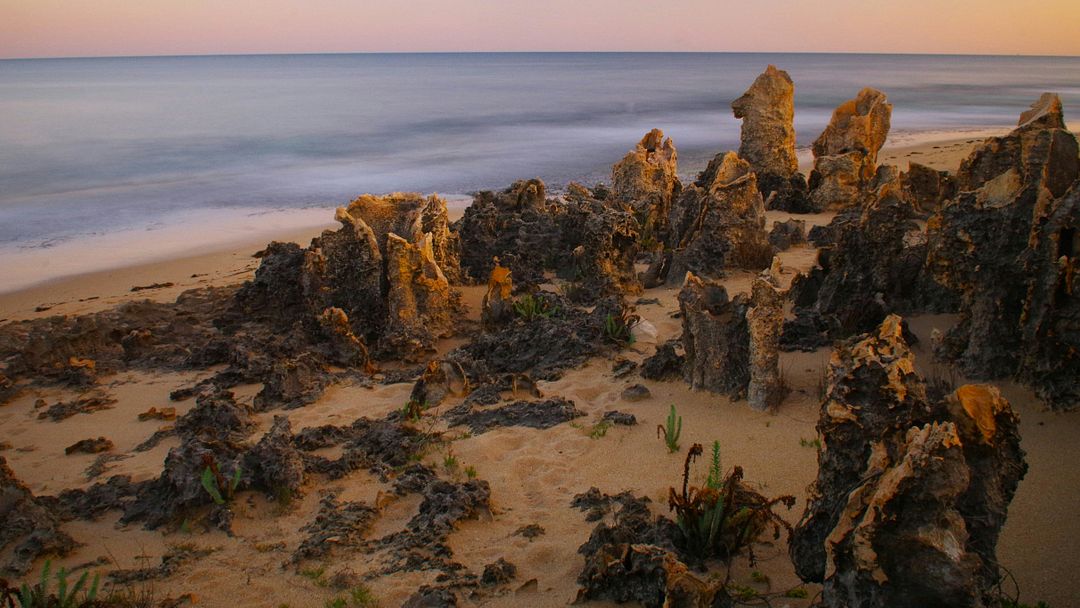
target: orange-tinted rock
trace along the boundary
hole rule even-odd
[[[386,264],[388,317],[386,330],[380,341],[380,348],[407,358],[417,357],[433,348],[436,339],[449,336],[452,329],[452,296],[449,284],[434,258],[431,235],[423,235],[417,243],[411,243],[395,234],[387,236]]]
[[[512,319],[514,315],[512,294],[513,286],[510,269],[498,265],[498,261],[493,269],[490,276],[487,290],[482,301],[481,318],[482,325],[486,328],[496,327]]]
[[[785,394],[779,366],[779,341],[783,326],[784,317],[783,304],[783,293],[766,278],[758,277],[753,280],[750,305],[746,314],[749,337],[749,364],[750,374],[747,395],[750,406],[755,410],[764,411],[772,409],[779,405]]]
[[[813,144],[814,168],[809,181],[811,203],[815,210],[835,210],[862,204],[865,191],[876,173],[878,152],[886,141],[890,126],[892,105],[888,103],[884,94],[866,87],[854,98],[837,107],[828,126]]]
[[[674,200],[678,197],[681,187],[677,171],[677,152],[670,138],[665,139],[662,130],[652,129],[612,170],[612,193],[616,201],[629,205],[641,227],[643,238],[650,239],[654,242],[662,241],[667,232],[668,215]]]

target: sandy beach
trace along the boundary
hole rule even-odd
[[[775,413],[754,412],[744,402],[690,389],[685,383],[615,378],[610,359],[597,357],[555,381],[537,383],[541,393],[571,399],[587,416],[549,429],[499,428],[477,435],[430,421],[448,440],[424,453],[421,462],[463,481],[470,469],[491,485],[491,512],[461,523],[447,540],[456,560],[476,573],[500,557],[517,565],[517,578],[507,588],[474,597],[475,606],[555,606],[573,603],[584,558],[577,551],[595,525],[569,503],[592,486],[612,495],[628,490],[651,499],[656,514],[666,513],[667,490],[680,482],[682,454],[668,454],[655,433],[673,403],[684,420],[682,445],[720,443],[725,466],[742,465],[749,481],[765,495],[794,494],[797,507],[781,514],[794,524],[817,472],[817,424],[822,378],[832,349],[822,348],[812,353],[781,353],[781,368],[791,392]],[[152,584],[157,597],[183,597],[200,606],[318,606],[341,593],[326,582],[340,571],[368,572],[368,555],[346,549],[298,571],[286,563],[326,493],[379,505],[380,514],[368,536],[376,538],[400,529],[420,507],[417,495],[398,498],[376,477],[361,470],[339,481],[319,479],[286,506],[253,493],[239,497],[233,536],[193,527],[149,532],[137,524],[120,526],[114,511],[93,522],[75,521],[64,529],[85,546],[58,562],[72,569],[95,561],[127,568],[158,564],[163,555],[206,551]],[[106,475],[128,474],[134,482],[158,476],[164,456],[180,442],[173,437],[142,453],[133,450],[165,423],[136,417],[150,407],[175,407],[180,416],[195,404],[191,401],[169,402],[169,392],[212,375],[207,371],[167,373],[123,372],[103,384],[117,401],[112,408],[58,422],[38,419],[38,401],[57,402],[77,396],[71,390],[31,388],[0,408],[0,438],[8,464],[36,495],[90,486],[85,471],[97,456],[85,454],[65,455],[64,448],[81,439],[104,436],[114,443]],[[1076,604],[1071,576],[1080,571],[1080,522],[1071,513],[1080,501],[1080,412],[1051,413],[1025,388],[1009,382],[998,384],[1021,418],[1021,431],[1030,469],[1014,500],[997,550],[1002,566],[1013,575],[1025,602],[1045,601],[1057,608]],[[260,261],[252,256],[271,239],[248,240],[196,255],[71,277],[0,295],[0,322],[90,313],[138,299],[170,301],[189,288],[236,285],[251,278]],[[361,387],[347,382],[330,387],[317,402],[300,409],[257,414],[258,434],[269,429],[275,415],[287,415],[294,430],[326,424],[346,425],[361,416],[381,417],[408,402],[412,382]],[[733,582],[771,597],[771,606],[807,607],[818,592],[816,585],[802,585],[795,574],[783,539],[756,547],[756,565],[741,556],[732,567]],[[897,139],[881,152],[880,161],[905,167],[909,160],[952,171],[981,139],[1007,130],[951,135],[938,139]],[[644,335],[621,355],[639,364],[657,345],[681,333],[676,286],[646,289],[636,312],[656,329],[655,336]],[[364,579],[381,606],[398,606],[421,585],[434,582],[435,572],[414,572]],[[908,320],[920,341],[913,349],[921,374],[949,373],[934,367],[930,332],[949,328],[955,316],[927,315]],[[780,254],[785,282],[815,265],[816,249],[800,245]],[[462,288],[471,321],[478,322],[484,287]],[[734,271],[723,281],[730,294],[748,291],[754,274]],[[306,244],[323,226],[276,233],[272,239]],[[602,413],[615,409],[636,416],[637,426],[601,425]],[[827,225],[833,214],[798,216],[770,210],[768,223],[796,217],[814,225]],[[638,380],[648,387],[652,397],[631,404],[622,398],[623,389]],[[260,386],[246,385],[234,388],[238,401],[250,403]],[[528,539],[518,531],[534,524],[544,532]],[[804,588],[806,597],[781,597],[781,591]],[[462,401],[453,397],[433,412],[438,415]],[[700,483],[706,470],[700,462],[692,477]],[[440,345],[440,355],[457,343],[449,339]]]

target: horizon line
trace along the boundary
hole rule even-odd
[[[1079,59],[1080,55],[1065,55],[1018,53],[1005,54],[1001,53],[919,52],[842,51],[709,51],[649,50],[645,51],[625,50],[518,50],[500,51],[478,50],[455,50],[451,51],[326,51],[223,53],[182,53],[119,55],[60,55],[52,56],[0,57],[0,61],[16,61],[120,59],[197,58],[236,57],[313,56],[358,55],[449,55],[540,54],[676,54],[699,55],[719,54],[770,55],[869,55],[888,56],[1009,57],[1060,59]]]

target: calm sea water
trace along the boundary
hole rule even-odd
[[[683,168],[691,171],[716,152],[737,147],[739,126],[728,106],[770,62],[789,72],[796,83],[796,123],[800,144],[806,145],[823,129],[833,108],[866,85],[884,90],[894,105],[893,130],[910,131],[1013,125],[1019,113],[1045,89],[1061,93],[1068,113],[1080,113],[1080,58],[776,54],[392,54],[131,58],[0,61],[0,255],[12,248],[40,247],[121,230],[190,226],[187,236],[193,246],[209,231],[218,212],[334,206],[362,193],[414,190],[452,194],[505,186],[516,178],[539,176],[557,188],[571,180],[605,180],[611,167],[649,128],[660,127],[676,141]]]

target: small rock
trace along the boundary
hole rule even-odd
[[[647,387],[641,384],[635,384],[625,388],[621,395],[624,400],[632,402],[642,401],[651,398],[651,393]]]
[[[615,410],[604,412],[603,419],[618,425],[632,426],[637,424],[636,417],[632,414],[625,413]]]
[[[70,455],[77,452],[89,454],[95,454],[111,450],[114,446],[112,441],[104,437],[99,437],[95,439],[87,439],[81,440],[69,446],[65,450],[65,454]]]
[[[496,562],[485,566],[481,579],[481,585],[487,587],[492,587],[505,584],[517,577],[517,569],[515,565],[500,557]]]

